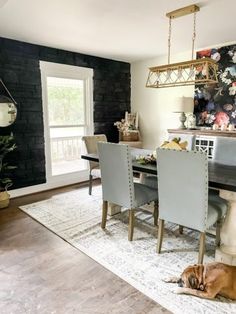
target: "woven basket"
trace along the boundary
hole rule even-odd
[[[123,133],[122,137],[123,141],[138,141],[139,139],[138,135],[138,131],[131,131]]]
[[[9,203],[9,199],[10,195],[6,192],[8,191],[2,191],[4,192],[0,192],[0,208],[4,208],[8,207]]]

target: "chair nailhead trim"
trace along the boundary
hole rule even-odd
[[[127,159],[128,167],[128,171],[129,187],[129,194],[131,202],[131,208],[134,207],[133,191],[132,188],[133,183],[131,173],[130,157],[130,152],[129,147],[130,146],[126,145]]]

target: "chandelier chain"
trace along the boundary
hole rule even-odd
[[[172,26],[171,28],[172,20],[170,16],[169,20],[169,24],[168,39],[168,64],[170,64],[170,55],[171,41],[171,34]]]
[[[192,43],[192,61],[194,58],[194,50],[196,35],[196,12],[194,12],[193,26],[193,30]]]

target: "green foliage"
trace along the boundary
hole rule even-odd
[[[70,86],[52,86],[48,85],[49,120],[51,125],[63,125],[65,121],[67,125],[84,124],[84,105],[83,92],[83,88],[76,87]]]
[[[8,176],[10,172],[11,171],[17,167],[13,166],[12,166],[5,162],[4,161],[5,157],[11,152],[16,149],[16,146],[14,142],[14,138],[11,136],[0,136],[0,190],[6,190],[12,185],[12,181]]]

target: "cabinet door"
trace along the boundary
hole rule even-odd
[[[214,153],[215,139],[217,138],[213,137],[208,137],[200,136],[196,136],[195,147],[196,150],[198,151],[202,151],[207,153],[208,159],[213,159]]]

